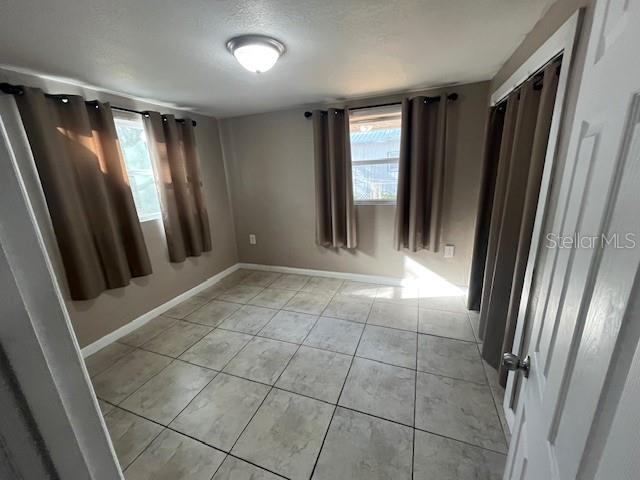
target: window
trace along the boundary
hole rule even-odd
[[[401,112],[399,105],[359,110],[350,113],[350,132],[354,201],[359,204],[376,203],[395,203],[397,191],[399,150],[400,148]]]
[[[143,123],[140,115],[117,111],[114,116],[117,133],[122,150],[133,196],[138,215],[141,221],[149,220],[160,216],[160,205]]]

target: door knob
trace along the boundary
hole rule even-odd
[[[523,373],[525,378],[528,378],[529,374],[530,366],[530,357],[528,356],[523,360],[519,356],[512,353],[504,353],[502,361],[502,365],[508,370],[513,371],[521,370]]]

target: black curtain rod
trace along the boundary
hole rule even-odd
[[[22,95],[24,92],[21,86],[14,85],[7,83],[0,83],[0,91],[6,94],[17,95]],[[131,113],[139,114],[144,116],[148,116],[148,111],[140,111],[132,109],[122,107],[114,106],[110,106],[114,110],[125,111]],[[45,93],[46,96],[53,98],[59,98],[57,99],[66,98],[68,95],[63,94],[59,95]],[[195,120],[191,120],[193,126],[196,126],[197,124]],[[186,120],[182,119],[177,119],[175,120],[182,123]],[[93,101],[89,101],[90,104]]]
[[[519,84],[512,90],[498,101],[494,106],[496,108],[501,111],[506,107],[507,101],[510,95],[521,88],[525,83],[531,79],[534,79],[534,84],[533,89],[537,91],[542,90],[544,83],[544,69],[549,65],[558,62],[555,72],[555,74],[559,76],[562,68],[562,60],[564,52],[561,52],[553,57],[537,70]]]
[[[384,107],[388,106],[401,105],[402,102],[391,102],[389,103],[370,105],[359,107],[349,108],[350,111],[364,109]],[[447,95],[447,99],[451,101],[457,100],[459,96],[457,93],[452,93]],[[434,97],[425,97],[426,100],[430,100],[439,101],[441,97],[439,95]],[[310,118],[314,112],[309,111],[305,111],[304,114],[305,118]]]
[[[148,112],[146,111],[141,111],[115,106],[111,106],[112,109],[115,110],[123,111],[131,113],[143,115],[143,116],[148,117]],[[186,120],[182,119],[176,119],[176,122],[178,122],[182,123]],[[197,124],[195,120],[191,120],[193,126],[195,127]]]

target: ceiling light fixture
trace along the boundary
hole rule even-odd
[[[228,49],[245,69],[255,73],[262,73],[271,69],[277,61],[285,52],[285,46],[279,41],[270,37],[259,35],[243,35],[229,40],[226,45]]]

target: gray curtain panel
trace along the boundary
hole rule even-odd
[[[500,368],[502,353],[512,350],[515,327],[537,205],[558,81],[559,59],[549,65],[541,72],[528,80],[508,98],[488,243],[480,315],[480,329],[483,340],[482,357],[495,368]],[[506,375],[502,372],[501,382],[506,380]]]
[[[512,351],[516,327],[528,258],[540,191],[540,184],[543,172],[551,124],[558,86],[560,62],[559,60],[546,67],[543,73],[543,83],[540,95],[535,131],[531,153],[531,159],[521,218],[521,223],[517,246],[509,305],[507,311],[505,332],[500,357],[503,353]],[[499,373],[501,385],[506,386],[507,372],[500,363]]]
[[[516,121],[520,105],[520,91],[518,90],[508,97],[506,101],[506,108],[503,132],[501,141],[496,180],[489,231],[487,242],[484,275],[482,283],[481,310],[483,305],[487,308],[491,291],[498,245],[500,222],[506,196],[508,178],[514,141]],[[485,340],[487,327],[486,314],[482,315],[482,309],[479,327],[479,335],[481,339]]]
[[[205,203],[192,123],[189,118],[178,122],[173,115],[162,115],[156,112],[147,112],[143,117],[159,195],[163,221],[170,261],[176,263],[183,262],[187,256],[200,256],[203,252],[212,250],[208,215]]]
[[[75,300],[85,300],[97,297],[103,290],[126,286],[131,278],[150,274],[152,270],[137,215],[121,150],[119,146],[111,109],[108,103],[88,102],[77,96],[50,96],[35,88],[24,88],[23,93],[15,97],[31,148],[46,200],[65,271],[71,298]]]
[[[349,123],[349,115],[347,110],[337,109],[328,109],[328,111],[314,110],[313,115],[314,156],[315,170],[316,208],[316,244],[327,247],[354,249],[357,245],[355,208],[353,199]]]
[[[394,239],[394,247],[398,250],[405,248],[414,252],[421,249],[425,249],[437,252],[440,245],[442,206],[445,172],[447,128],[447,98],[445,94],[441,97],[426,97],[420,96],[404,100],[402,104],[402,117],[397,198]]]
[[[485,267],[492,209],[498,169],[498,163],[506,110],[506,105],[501,105],[490,108],[484,148],[481,183],[475,229],[474,243],[467,301],[467,306],[469,310],[479,311]]]

